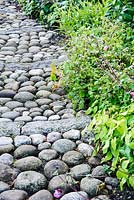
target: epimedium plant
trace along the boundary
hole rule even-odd
[[[123,185],[126,183],[133,188],[134,188],[134,154],[133,156],[134,148],[134,103],[131,103],[130,105],[126,107],[122,107],[121,109],[114,107],[109,108],[109,110],[97,113],[89,126],[89,130],[93,130],[95,134],[96,152],[101,150],[103,154],[105,156],[102,162],[106,162],[110,161],[111,163],[111,167],[112,171],[116,172],[117,177],[120,181],[120,185],[121,189],[123,189]]]

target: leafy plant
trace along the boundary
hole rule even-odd
[[[134,26],[134,4],[133,0],[109,0],[107,3],[107,7],[108,9],[106,13],[106,16],[110,17],[114,19],[118,19],[119,21],[123,21],[129,23],[130,23],[131,26]]]
[[[120,106],[129,104],[131,100],[130,92],[134,90],[134,83],[133,79],[134,69],[133,67],[131,67],[133,60],[133,50],[132,46],[134,41],[129,42],[129,47],[128,43],[124,43],[124,40],[126,40],[127,31],[129,31],[129,28],[127,29],[119,24],[115,24],[105,19],[99,27],[92,27],[92,29],[83,27],[71,37],[70,48],[70,54],[69,61],[63,65],[63,82],[68,92],[69,96],[72,100],[75,108],[81,109],[85,107],[87,108],[90,107],[88,110],[88,114],[92,112],[95,113],[98,111],[113,105],[117,105]]]
[[[120,186],[122,190],[125,183],[134,188],[134,158],[133,154],[134,146],[134,103],[133,103],[128,106],[120,109],[115,110],[115,108],[111,108],[107,111],[100,112],[96,114],[91,123],[89,126],[89,130],[94,130],[95,136],[96,150],[99,151],[101,146],[102,152],[105,156],[103,160],[103,162],[111,161],[111,169],[116,172],[117,177],[120,181]]]

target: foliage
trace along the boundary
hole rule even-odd
[[[88,111],[88,115],[91,111],[94,113],[104,108],[107,108],[112,105],[119,105],[119,106],[128,104],[131,102],[130,93],[134,88],[134,83],[133,79],[134,69],[131,65],[133,61],[133,48],[132,50],[133,43],[131,29],[127,29],[123,25],[111,23],[111,22],[105,19],[99,27],[85,28],[83,27],[76,32],[76,34],[71,37],[70,48],[70,54],[69,61],[63,65],[63,82],[67,89],[69,96],[72,100],[75,108],[82,109],[84,106],[89,107]],[[128,43],[125,41],[129,40]]]
[[[133,0],[109,0],[107,3],[107,9],[108,7],[106,14],[106,16],[110,17],[114,19],[118,19],[119,21],[123,21],[128,23],[128,22],[132,25],[130,26],[134,26],[134,4]]]
[[[128,106],[120,109],[113,107],[112,107],[107,111],[99,112],[94,118],[89,126],[89,130],[94,130],[95,136],[96,149],[100,150],[100,146],[102,150],[102,152],[105,156],[103,160],[103,162],[111,161],[111,169],[116,172],[117,177],[120,181],[120,186],[122,190],[125,183],[134,188],[134,158],[133,154],[134,148],[134,103],[133,103]]]

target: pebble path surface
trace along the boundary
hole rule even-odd
[[[18,10],[14,4],[8,1],[0,0],[0,200],[54,200],[58,199],[65,200],[110,200],[108,195],[118,184],[116,179],[108,176],[101,163],[100,157],[93,157],[94,148],[92,144],[93,136],[85,127],[90,123],[90,117],[85,115],[83,111],[77,113],[73,110],[71,102],[67,99],[63,88],[55,88],[54,83],[50,78],[51,71],[50,64],[57,65],[67,59],[67,57],[63,47],[58,44],[58,34],[54,31],[47,30],[41,25],[33,20],[26,17],[22,11]]]

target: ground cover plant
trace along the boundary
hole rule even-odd
[[[104,158],[103,162],[108,162],[114,172],[116,171],[117,178],[120,180],[120,187],[123,188],[123,185],[127,183],[130,187],[134,188],[134,168],[133,164],[134,160],[133,156],[134,144],[134,59],[134,32],[133,28],[134,20],[134,7],[133,0],[124,0],[84,1],[80,0],[60,1],[43,1],[33,0],[29,2],[28,0],[19,0],[28,15],[37,17],[44,23],[46,22],[50,25],[57,26],[58,29],[68,36],[67,46],[69,59],[65,64],[61,66],[62,75],[60,75],[62,83],[68,93],[68,97],[72,100],[75,110],[87,109],[87,114],[92,114],[93,120],[88,129],[95,132],[96,152],[101,151],[105,158]],[[55,74],[52,74],[52,76],[56,78]]]

